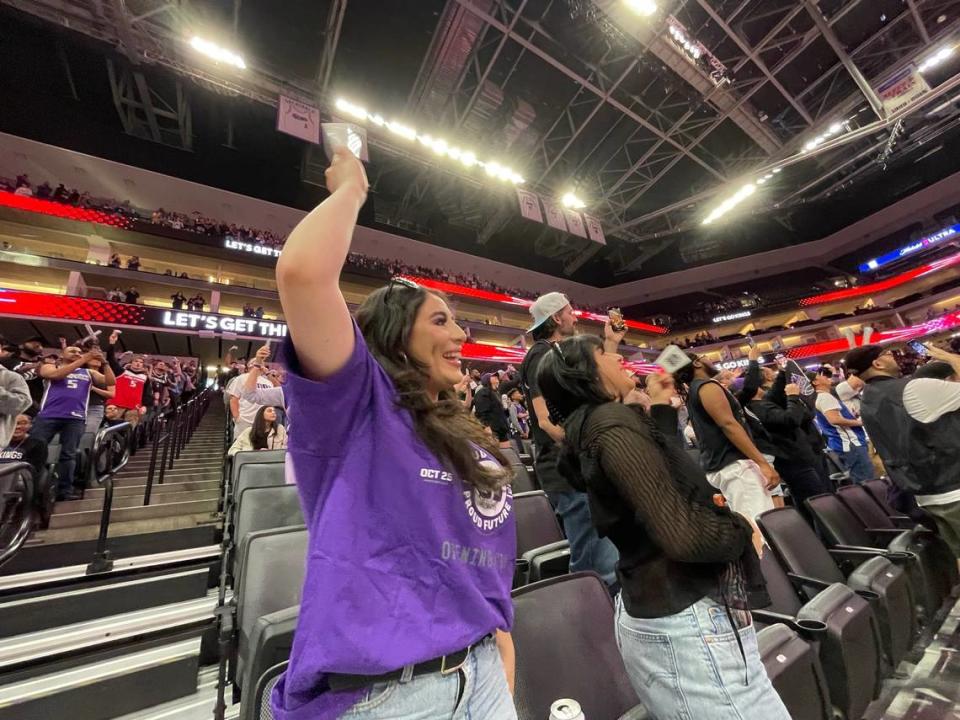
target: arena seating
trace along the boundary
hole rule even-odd
[[[788,507],[764,512],[757,519],[758,524],[786,569],[800,580],[804,597],[811,599],[835,583],[844,583],[873,602],[881,630],[884,652],[891,666],[896,667],[906,654],[914,640],[917,627],[913,594],[907,574],[875,549],[827,549],[796,509]],[[839,562],[850,568],[846,577],[840,568]]]

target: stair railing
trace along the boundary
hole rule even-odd
[[[128,423],[124,422],[114,426],[101,429],[96,436],[92,456],[92,469],[97,483],[105,488],[97,546],[93,560],[86,569],[86,574],[90,575],[110,571],[113,566],[113,560],[107,546],[107,537],[113,501],[114,477],[129,461],[130,453],[130,437],[134,428]]]

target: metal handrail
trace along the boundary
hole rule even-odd
[[[38,514],[34,504],[35,482],[33,467],[29,463],[23,462],[0,464],[0,487],[7,481],[15,484],[19,478],[23,483],[24,491],[21,495],[25,511],[19,525],[13,535],[12,539],[5,548],[0,548],[0,567],[15,555],[26,541],[37,520]],[[4,496],[0,494],[0,501]]]
[[[87,566],[87,574],[94,574],[109,571],[113,566],[113,561],[106,546],[108,529],[112,507],[114,486],[113,481],[114,475],[128,463],[131,451],[130,438],[133,428],[129,423],[125,422],[114,426],[101,429],[95,438],[92,456],[92,471],[95,475],[96,482],[105,488],[103,506],[96,550],[93,561]]]

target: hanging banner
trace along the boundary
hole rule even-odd
[[[564,209],[564,216],[570,233],[578,236],[584,238],[588,237],[586,228],[584,224],[583,219],[579,212],[569,209]]]
[[[557,201],[544,198],[541,198],[546,215],[547,225],[564,232],[568,232],[567,224],[564,217],[564,207]]]
[[[320,115],[319,108],[280,94],[277,121],[277,130],[318,145],[320,141]]]
[[[897,73],[891,78],[877,87],[877,92],[889,116],[901,110],[930,91],[930,87],[914,65],[910,64]]]
[[[539,199],[537,194],[521,188],[516,189],[521,214],[524,218],[541,223],[545,222],[543,216],[540,206]]]
[[[583,214],[583,218],[589,239],[600,244],[605,245],[605,238],[601,222],[594,216]]]

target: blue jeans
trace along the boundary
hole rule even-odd
[[[742,656],[725,608],[706,597],[681,612],[666,617],[645,619],[630,617],[618,595],[616,603],[615,635],[631,683],[644,705],[657,720],[680,718],[687,720],[790,720],[790,716],[766,674],[759,654],[755,630],[752,624],[738,630],[744,651]]]
[[[869,456],[868,449],[863,446],[852,446],[849,451],[840,453],[841,458],[847,470],[849,471],[851,479],[858,484],[874,478],[875,474],[874,469]]]
[[[592,523],[587,494],[578,492],[548,492],[548,497],[557,514],[560,516],[564,531],[570,545],[570,572],[585,571],[593,571],[600,575],[607,585],[613,585],[616,581],[615,567],[619,559],[618,550],[608,538],[600,538]]]
[[[85,420],[65,418],[47,418],[39,417],[35,419],[29,436],[49,444],[55,436],[60,435],[60,450],[58,462],[58,495],[62,495],[73,491],[77,449],[85,430]]]
[[[416,677],[406,682],[402,680],[372,685],[362,700],[341,716],[345,720],[391,720],[401,718],[405,720],[517,720],[517,714],[507,683],[504,668],[495,641],[489,638],[473,649],[461,670],[447,675],[436,673]]]

